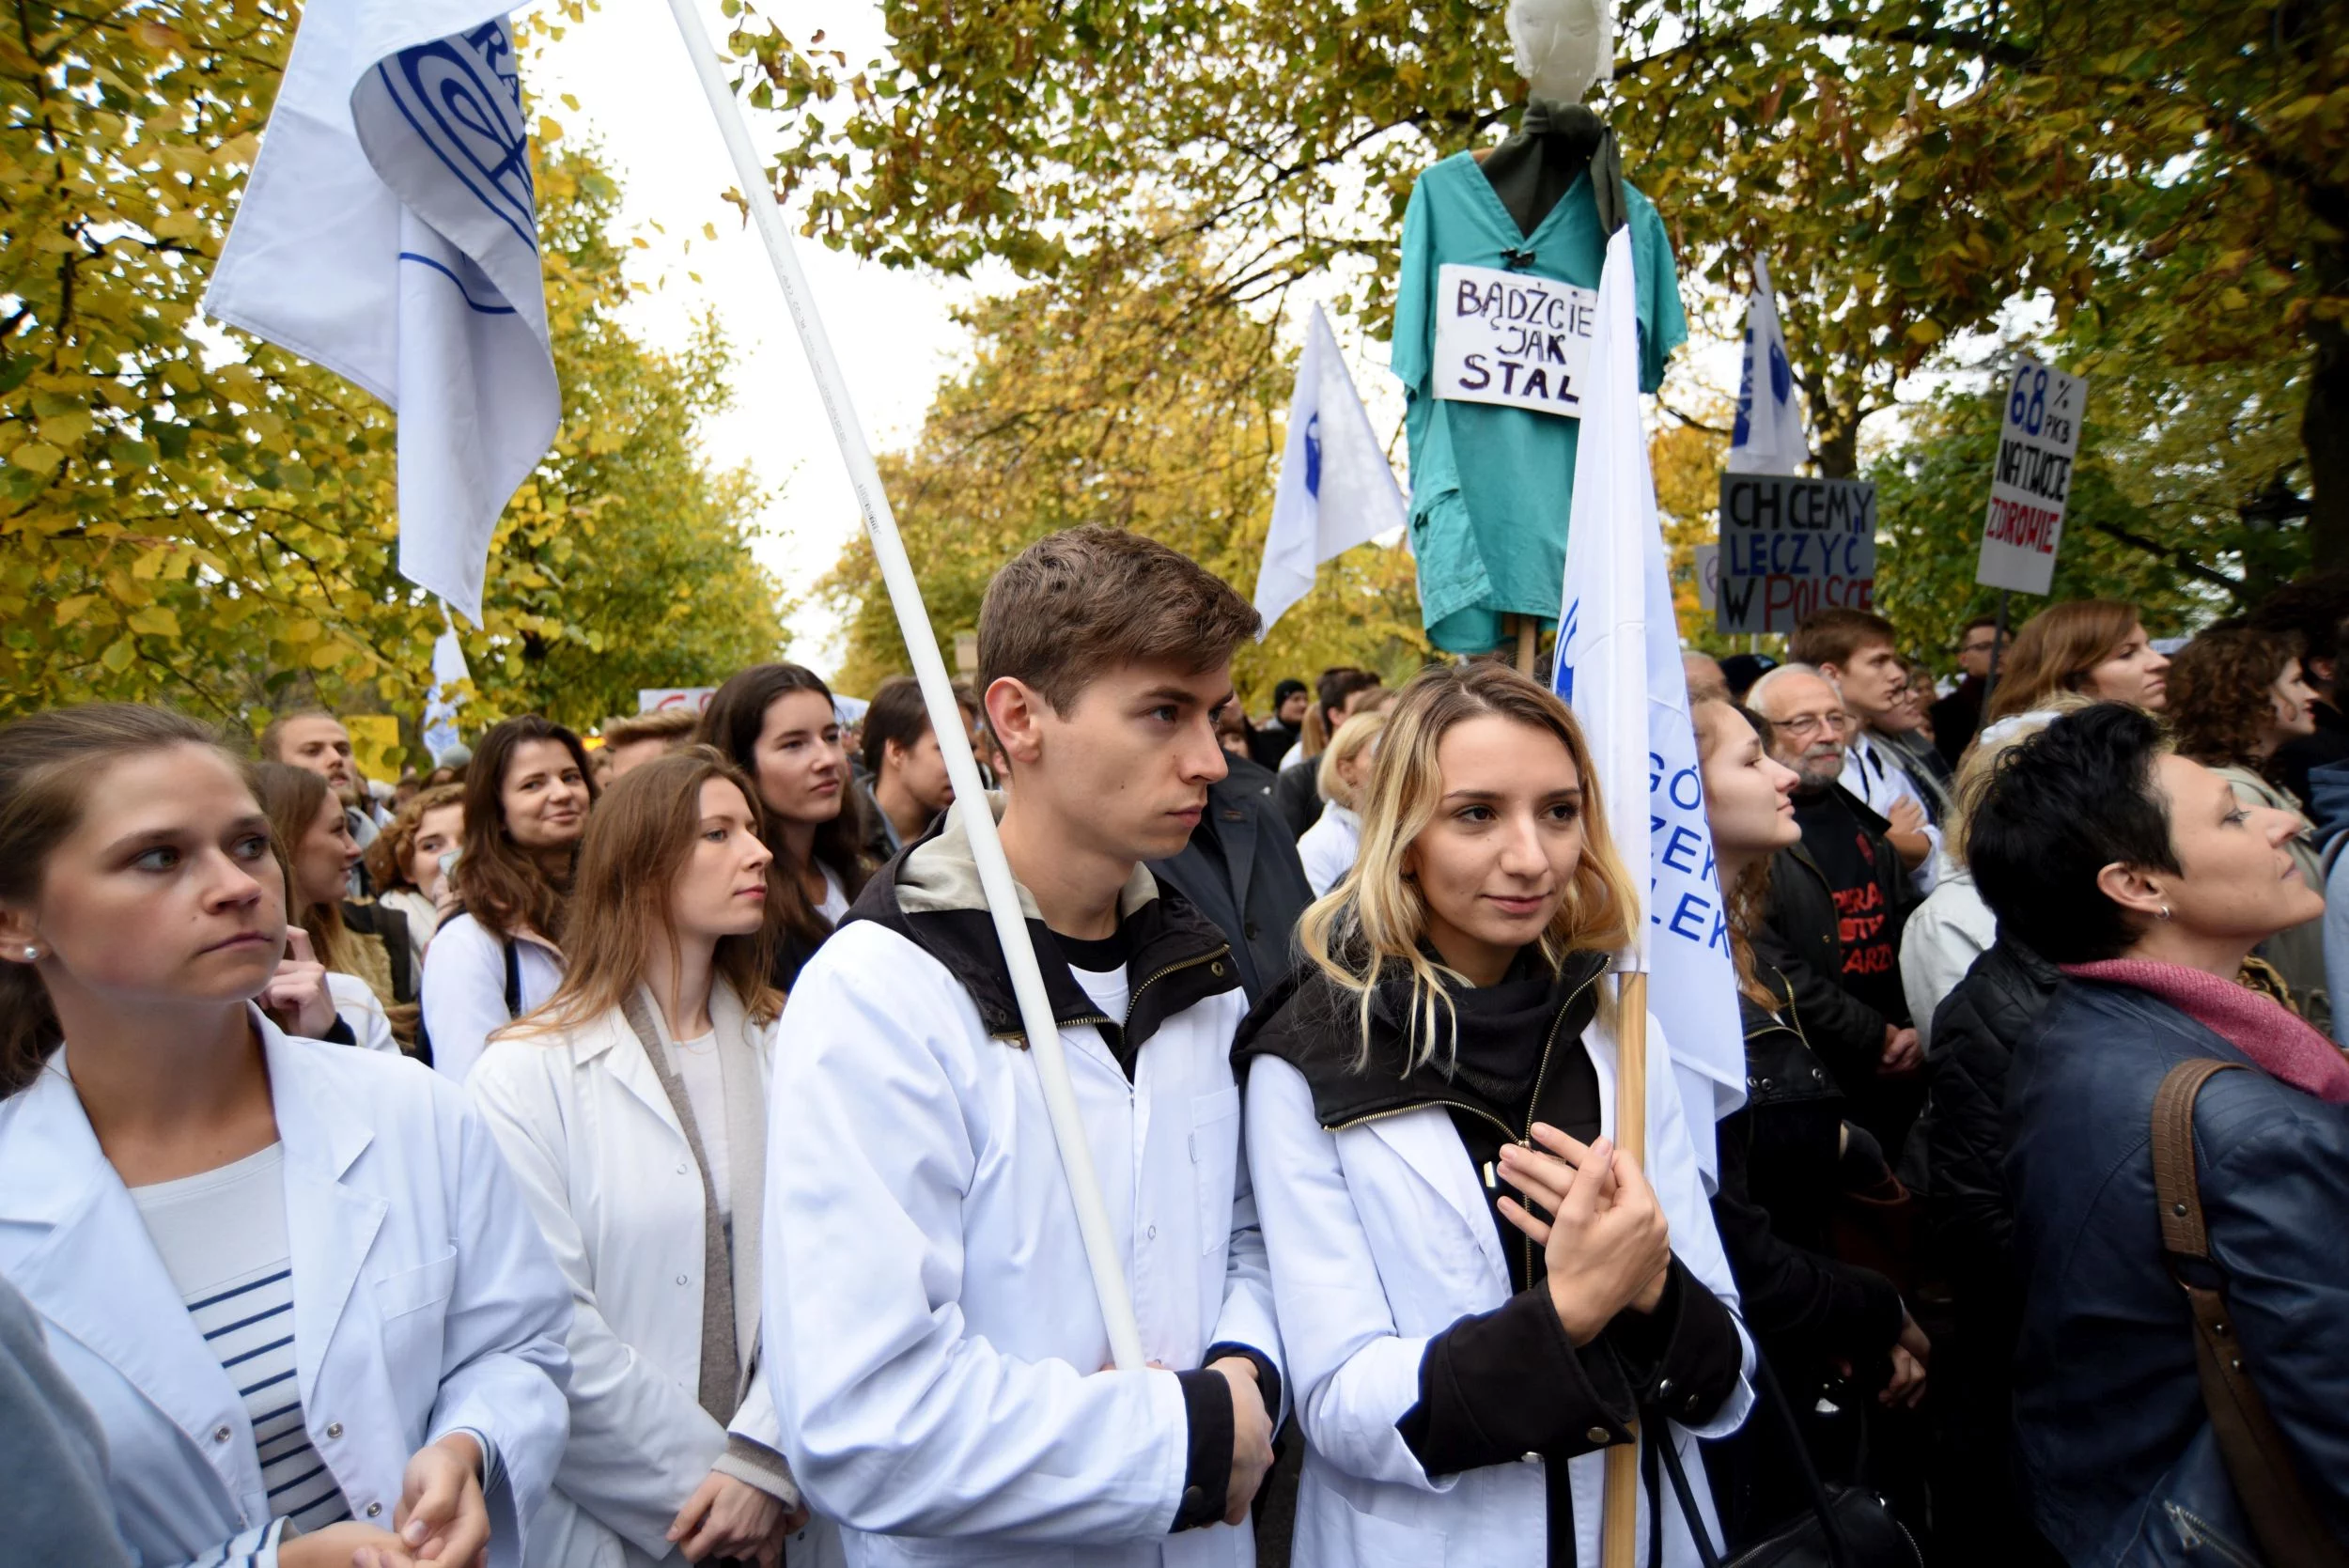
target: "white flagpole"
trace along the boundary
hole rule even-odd
[[[976,865],[1009,970],[1068,1185],[1116,1367],[1141,1371],[1145,1362],[1134,1312],[1050,1003],[1003,851],[924,601],[843,376],[767,176],[728,79],[692,0],[668,0],[807,355],[849,476],[958,802],[962,802]]]

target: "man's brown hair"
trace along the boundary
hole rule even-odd
[[[1873,613],[1855,609],[1832,608],[1814,613],[1800,622],[1790,636],[1788,648],[1791,660],[1819,666],[1846,667],[1864,648],[1879,643],[1897,649],[1898,641],[1891,622]]]
[[[680,706],[606,720],[600,730],[605,748],[659,740],[674,751],[691,743],[700,725],[700,714],[692,708]]]
[[[894,741],[903,750],[910,750],[933,727],[917,680],[908,675],[893,675],[883,680],[875,690],[860,726],[863,761],[874,783],[879,781],[887,744]],[[974,695],[966,683],[957,682],[953,688],[956,702],[969,719],[975,721],[980,711]]]
[[[980,614],[978,647],[981,690],[1004,676],[1019,679],[1062,715],[1068,712],[1089,680],[1107,670],[1142,663],[1171,663],[1196,675],[1228,662],[1238,644],[1256,635],[1262,623],[1256,612],[1221,580],[1166,545],[1123,530],[1088,524],[1047,536],[1027,548],[997,572],[987,589]]]
[[[284,732],[288,725],[297,721],[320,717],[341,723],[337,715],[323,707],[310,706],[294,709],[274,716],[259,736],[257,745],[261,759],[272,762],[287,762],[282,753]]]

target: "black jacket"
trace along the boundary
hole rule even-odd
[[[1826,875],[1799,842],[1773,856],[1766,922],[1751,936],[1758,964],[1777,970],[1785,980],[1803,1035],[1847,1091],[1873,1081],[1883,1052],[1885,1028],[1907,1026],[1906,1016],[1888,1017],[1853,995],[1841,983],[1844,955],[1838,914]],[[1845,803],[1870,834],[1895,948],[1915,898],[1909,877],[1885,834],[1886,821],[1845,791]]]
[[[2326,1104],[2268,1075],[2212,1030],[2142,990],[2066,979],[2012,1063],[2006,1104],[2016,1268],[2030,1285],[2015,1366],[2015,1448],[2035,1516],[2052,1544],[2077,1566],[2261,1561],[2211,1436],[2197,1371],[2196,1330],[2161,1244],[2149,1126],[2157,1085],[2175,1063],[2208,1057],[2248,1068],[2218,1073],[2202,1088],[2194,1117],[2194,1146],[2208,1243],[2234,1345],[2275,1421],[2311,1502],[2335,1539],[2349,1539],[2349,1366],[2337,1327],[2349,1320],[2349,1249],[2341,1245],[2341,1217],[2349,1212],[2349,1107]]]
[[[1926,1152],[1925,1211],[1936,1250],[1963,1312],[1987,1326],[2003,1322],[2009,1344],[2018,1299],[2010,1254],[2014,1217],[2002,1168],[2006,1151],[2003,1119],[2008,1074],[2015,1050],[2042,1014],[2061,977],[2054,966],[2002,935],[1969,969],[1940,1004],[1933,1019],[1934,1056],[1928,1065],[1929,1088],[1918,1140]]]
[[[1230,776],[1210,786],[1206,813],[1184,851],[1170,859],[1150,862],[1152,874],[1223,933],[1238,964],[1243,986],[1252,1004],[1287,973],[1294,960],[1294,927],[1313,896],[1293,839],[1264,788],[1236,767]]]
[[[1307,761],[1280,770],[1274,792],[1274,798],[1281,815],[1289,828],[1293,839],[1303,835],[1319,816],[1324,803],[1317,784],[1318,761]]]
[[[1832,1257],[1831,1220],[1845,1186],[1841,1142],[1845,1100],[1789,1015],[1776,1017],[1740,995],[1748,1066],[1748,1103],[1719,1125],[1719,1184],[1711,1204],[1750,1327],[1767,1348],[1804,1360],[1833,1358],[1862,1364],[1884,1358],[1901,1331],[1906,1312],[1897,1290],[1886,1277]]]

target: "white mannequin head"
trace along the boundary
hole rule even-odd
[[[1614,39],[1613,8],[1610,0],[1509,0],[1505,20],[1517,69],[1529,84],[1532,97],[1549,101],[1570,103],[1581,101],[1595,84],[1610,81]]]

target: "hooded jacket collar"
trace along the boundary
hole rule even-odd
[[[1441,1042],[1430,1061],[1416,1064],[1409,1029],[1410,990],[1408,970],[1385,977],[1368,999],[1369,1061],[1360,1066],[1363,1018],[1362,1001],[1306,963],[1268,994],[1239,1028],[1234,1051],[1235,1066],[1243,1076],[1253,1058],[1275,1055],[1296,1067],[1311,1088],[1317,1120],[1328,1129],[1426,1105],[1459,1107],[1493,1115],[1492,1105],[1467,1076],[1455,1071]],[[1511,1013],[1537,1014],[1547,1040],[1562,1042],[1579,1038],[1594,1017],[1599,996],[1595,983],[1610,966],[1607,953],[1586,950],[1570,955],[1538,1003]],[[1454,996],[1473,1029],[1476,992],[1461,990]]]
[[[1239,987],[1239,975],[1226,939],[1171,889],[1162,890],[1146,866],[1137,864],[1118,896],[1119,918],[1130,942],[1128,1010],[1125,1019],[1107,1019],[1071,974],[1066,957],[1025,886],[1019,887],[1019,901],[1056,1021],[1060,1026],[1094,1025],[1129,1072],[1140,1048],[1161,1024],[1208,997]],[[957,801],[924,836],[870,879],[843,924],[868,920],[905,938],[945,967],[976,1004],[989,1035],[1025,1045],[1025,1031],[971,848],[964,801]],[[998,821],[1003,814],[1002,795],[985,798]]]

